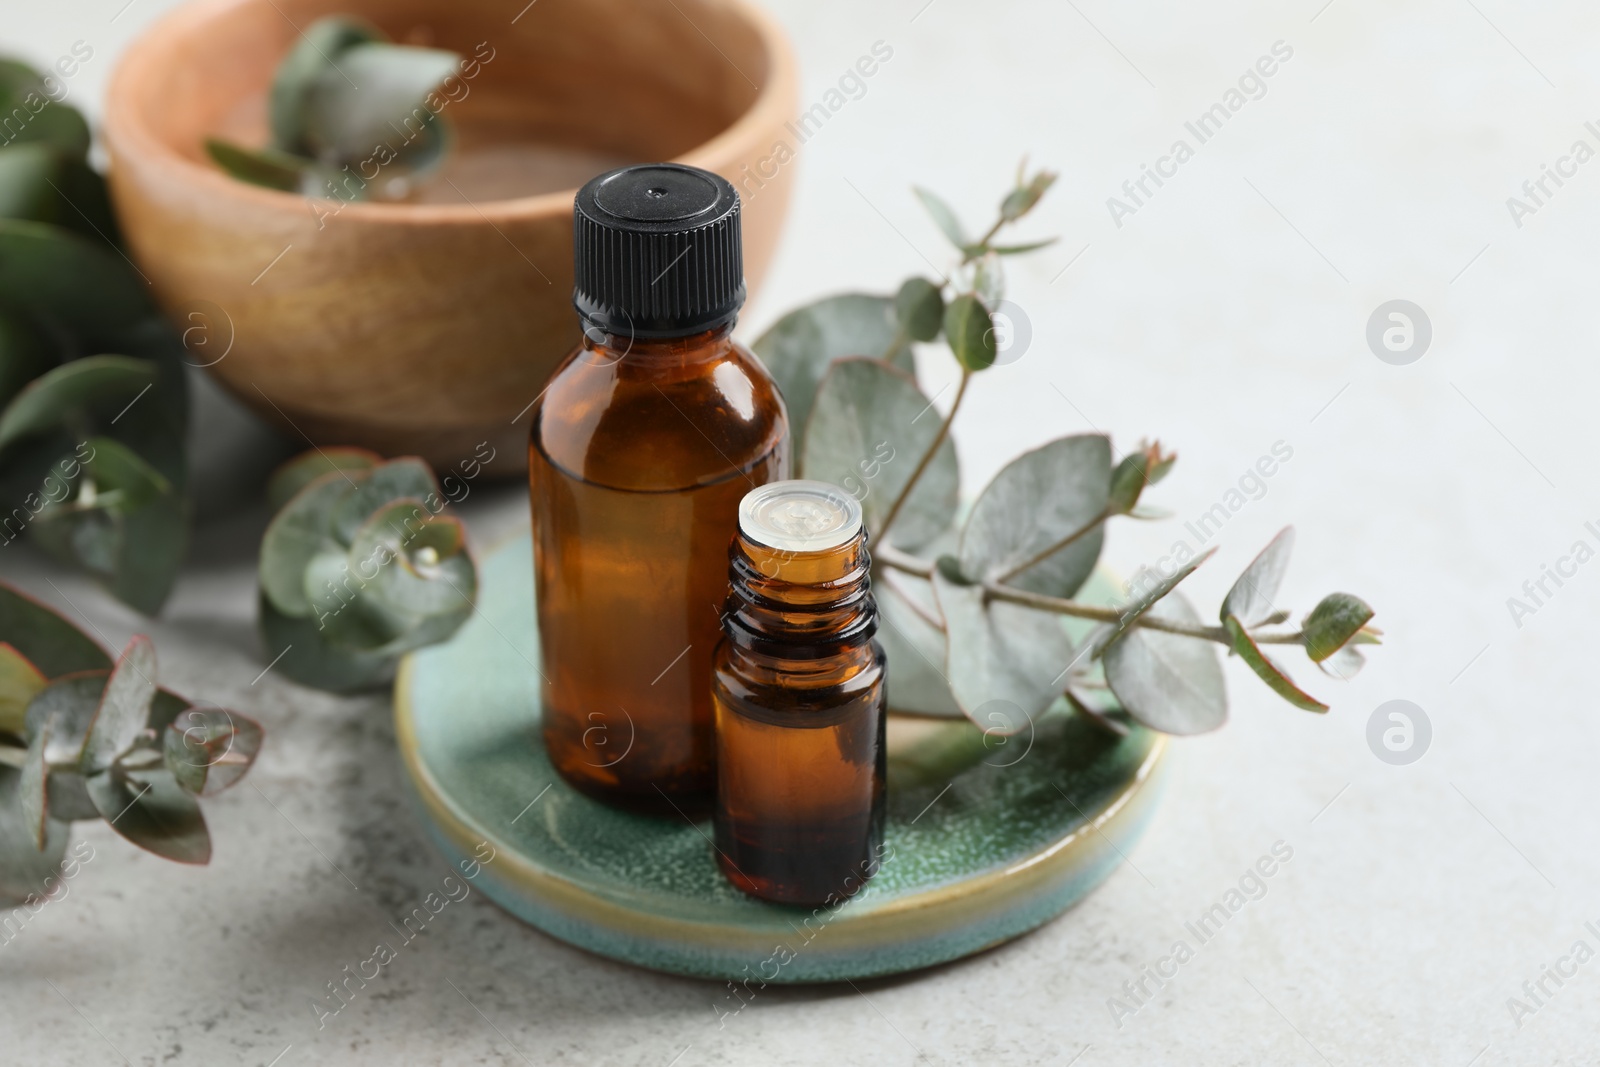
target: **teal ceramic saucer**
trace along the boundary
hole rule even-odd
[[[501,547],[481,563],[479,609],[448,643],[421,650],[404,660],[394,689],[398,743],[431,837],[453,863],[494,853],[474,883],[502,908],[555,937],[607,957],[666,972],[742,981],[796,983],[887,975],[950,961],[1018,936],[1060,914],[1107,877],[1140,833],[1156,803],[1167,740],[1137,726],[1122,738],[1070,715],[1046,715],[1035,730],[997,745],[966,722],[892,721],[886,860],[864,890],[838,907],[813,910],[771,905],[748,898],[724,881],[712,858],[709,823],[661,820],[613,810],[571,789],[555,774],[540,744],[530,540],[525,535]]]

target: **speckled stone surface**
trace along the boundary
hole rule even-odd
[[[506,909],[565,941],[653,969],[727,979],[790,983],[877,977],[947,962],[1033,929],[1075,902],[1112,871],[1153,811],[1162,744],[1142,728],[1121,739],[1060,713],[1015,737],[986,747],[982,735],[962,722],[945,730],[977,736],[959,771],[890,782],[883,868],[857,896],[837,907],[788,909],[753,900],[734,889],[715,867],[708,822],[649,818],[611,809],[573,790],[553,771],[538,737],[538,680],[529,659],[536,654],[531,539],[521,535],[482,560],[480,610],[449,642],[411,655],[396,686],[397,730],[422,813],[442,850],[458,865],[490,855],[476,884]],[[921,743],[942,751],[937,737]]]
[[[1596,233],[1600,233],[1600,163],[1592,159],[1517,227],[1506,200],[1568,152],[1600,109],[1600,7],[1585,3],[1226,0],[1129,5],[1100,0],[774,0],[795,41],[810,107],[881,39],[894,54],[800,149],[793,215],[764,291],[742,319],[751,338],[792,304],[844,288],[888,289],[903,276],[948,268],[948,251],[907,188],[914,180],[940,191],[975,228],[1024,151],[1063,176],[1018,239],[1061,233],[1058,246],[1007,263],[1009,291],[1032,325],[1029,351],[974,383],[956,430],[965,484],[976,487],[1011,456],[1061,433],[1113,430],[1119,450],[1158,435],[1181,459],[1152,496],[1175,520],[1113,526],[1105,557],[1124,574],[1186,542],[1221,551],[1185,583],[1196,605],[1215,607],[1238,571],[1287,522],[1300,532],[1283,599],[1299,612],[1333,588],[1369,597],[1389,638],[1354,682],[1338,685],[1283,657],[1333,710],[1318,717],[1288,709],[1235,661],[1225,665],[1233,716],[1221,732],[1176,743],[1176,774],[1146,834],[1102,887],[1061,918],[989,952],[911,976],[817,987],[769,988],[719,1026],[726,987],[608,962],[530,929],[477,894],[450,906],[321,1028],[310,1004],[449,875],[407,799],[386,696],[338,700],[280,680],[253,634],[253,554],[266,516],[248,511],[207,519],[164,617],[147,622],[19,546],[0,547],[0,573],[68,610],[75,603],[113,643],[151,632],[166,682],[262,719],[270,736],[251,780],[207,805],[217,850],[210,868],[180,869],[88,828],[97,853],[61,900],[0,951],[0,1063],[27,1067],[345,1065],[966,1065],[1589,1065],[1600,1015],[1600,962],[1591,959],[1517,1024],[1506,1005],[1600,921],[1600,733],[1591,632],[1600,613],[1600,565],[1589,559],[1517,624],[1506,605],[1600,522],[1594,471]],[[81,39],[96,49],[69,87],[94,112],[119,45],[170,6],[170,0],[7,4],[0,43],[48,65]],[[1105,206],[1280,39],[1295,55],[1119,229]],[[1108,1009],[1279,841],[1294,851],[1255,898],[1120,1021]],[[1408,368],[1381,364],[1364,338],[1373,309],[1396,297],[1418,302],[1433,320],[1432,350]],[[1382,763],[1365,738],[1372,712],[1395,697],[1415,701],[1433,720],[1431,749],[1410,767]],[[515,487],[466,501],[475,543],[487,546],[527,521]],[[228,455],[246,417],[214,405],[203,410],[202,463]],[[1233,490],[1246,500],[1203,545],[1185,528]],[[919,368],[926,392],[949,400],[955,375],[947,356],[928,349]],[[1260,488],[1240,481],[1279,442],[1293,453]],[[235,493],[253,489],[236,464],[208,484]]]

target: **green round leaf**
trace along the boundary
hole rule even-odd
[[[328,691],[346,693],[378,688],[393,680],[397,658],[389,654],[345,650],[328,643],[314,618],[292,617],[277,610],[264,592],[258,599],[258,618],[268,661],[281,654],[274,669],[301,684]]]
[[[104,339],[136,328],[140,322],[157,313],[146,284],[117,253],[80,236],[43,223],[6,219],[0,221],[0,292],[9,304],[23,308],[77,335]]]
[[[1103,658],[1107,681],[1122,707],[1141,724],[1169,734],[1190,735],[1219,729],[1227,719],[1226,688],[1213,642],[1136,627],[1106,649]],[[1151,615],[1175,621],[1198,622],[1198,615],[1181,594],[1173,593],[1152,609]]]
[[[313,155],[305,140],[307,102],[322,73],[335,69],[339,58],[346,50],[359,44],[384,41],[382,33],[367,23],[349,17],[329,16],[315,21],[305,28],[294,47],[279,65],[269,94],[269,117],[276,149],[304,156]]]
[[[370,470],[382,464],[382,457],[377,453],[364,448],[332,446],[308,450],[283,463],[270,476],[267,486],[268,501],[275,510],[283,508],[297,493],[319,477],[333,471]]]
[[[119,835],[138,846],[173,861],[199,865],[208,864],[211,854],[211,842],[200,807],[193,794],[179,786],[171,772],[164,768],[124,775],[113,771],[105,771],[87,778],[87,791],[99,813]]]
[[[98,711],[90,727],[80,758],[80,767],[86,776],[107,769],[144,732],[155,692],[156,662],[153,644],[147,636],[139,635],[131,641],[114,667],[102,693]]]
[[[110,669],[112,659],[96,642],[58,612],[8,584],[0,581],[0,638],[14,647],[47,678],[54,678],[74,672]]]
[[[47,683],[46,677],[11,644],[0,641],[0,731],[20,735],[24,732],[27,706]]]
[[[262,727],[254,719],[224,709],[191,707],[179,713],[162,733],[164,761],[177,783],[189,792],[205,796],[213,795],[233,785],[247,773],[258,754],[263,737]]]
[[[48,820],[44,849],[38,847],[19,803],[17,791],[20,771],[0,764],[0,907],[20,905],[47,896],[60,874],[60,866],[68,840],[68,830],[65,824],[53,819]]]
[[[313,558],[324,552],[342,553],[343,546],[332,536],[332,517],[337,506],[372,474],[365,471],[334,471],[314,479],[290,500],[273,518],[264,534],[259,558],[258,575],[263,595],[285,615],[304,618],[312,614],[312,605],[306,593],[305,573]]]
[[[1063,437],[1016,458],[996,475],[975,502],[962,531],[959,554],[962,573],[983,581],[999,578],[1056,545],[1088,528],[1069,544],[1007,579],[1007,584],[1050,596],[1071,597],[1094,570],[1104,538],[1102,518],[1108,501],[1111,473],[1109,441],[1099,434]]]
[[[941,231],[956,248],[965,251],[970,245],[961,225],[954,212],[945,201],[932,192],[924,188],[914,186],[913,191]]]
[[[869,357],[881,359],[908,373],[915,373],[911,344],[897,328],[894,301],[886,297],[860,293],[847,293],[828,297],[787,313],[753,343],[752,348],[772,374],[784,399],[796,456],[804,449],[803,430],[808,424],[818,387],[834,361],[846,357]]]
[[[288,192],[298,192],[303,188],[308,172],[314,168],[313,161],[270,147],[254,149],[239,146],[214,138],[208,138],[205,143],[207,154],[216,164],[233,177],[249,183]]]
[[[1233,649],[1271,689],[1290,703],[1303,710],[1325,712],[1329,710],[1327,705],[1322,703],[1299,688],[1283,669],[1262,652],[1237,616],[1228,615],[1223,621],[1231,639]]]
[[[5,134],[8,146],[20,146],[24,144],[47,144],[81,159],[86,155],[91,141],[88,125],[81,113],[69,105],[52,99],[42,74],[23,63],[13,60],[0,60],[0,116],[6,117]]]
[[[1315,662],[1322,663],[1347,645],[1375,615],[1373,609],[1360,599],[1350,594],[1334,593],[1324,598],[1307,616],[1302,627],[1307,654]]]
[[[1079,658],[1059,616],[1003,601],[987,600],[982,586],[955,584],[936,571],[933,583],[947,632],[947,671],[951,690],[963,712],[982,730],[1005,737],[1025,728],[1059,699]]]
[[[57,367],[34,379],[16,396],[0,415],[0,450],[22,438],[55,428],[76,413],[84,412],[114,416],[155,384],[159,370],[151,361],[116,355],[97,355],[75,360]]]
[[[930,449],[941,424],[940,414],[907,374],[875,359],[851,358],[835,361],[821,385],[806,431],[799,466],[803,477],[828,481],[843,488],[860,502],[866,524],[873,536],[908,550],[929,543],[951,524],[956,511],[959,489],[959,468],[953,443],[947,434],[898,515],[893,530],[881,529],[891,506],[905,489],[921,457]]]
[[[449,51],[373,42],[355,44],[338,54],[332,63],[319,71],[303,97],[301,139],[312,159],[354,161],[371,157],[381,144],[398,153],[424,136],[432,114],[423,101],[459,66],[459,56]]]
[[[965,293],[951,301],[946,308],[943,325],[946,339],[961,366],[969,372],[981,371],[992,365],[997,355],[997,339],[989,311],[975,295]]]
[[[363,595],[379,603],[393,618],[419,618],[456,614],[463,620],[470,613],[476,596],[476,570],[466,550],[466,528],[453,516],[433,515],[419,499],[397,500],[374,513],[353,539],[348,557],[351,567],[363,581]]]
[[[376,510],[402,497],[439,503],[441,498],[438,484],[429,465],[418,457],[401,457],[386,462],[375,468],[364,478],[354,474],[355,488],[337,504],[330,517],[334,537],[343,545],[350,545],[361,527]]]
[[[1268,544],[1239,577],[1225,598],[1220,611],[1220,619],[1225,624],[1230,616],[1235,617],[1246,627],[1259,625],[1279,610],[1275,602],[1285,574],[1294,543],[1294,527],[1286,527]]]
[[[903,283],[895,299],[895,312],[902,331],[914,340],[926,342],[937,337],[942,325],[944,313],[944,303],[940,287],[924,278],[912,276]]]
[[[25,731],[30,740],[47,731],[50,736],[45,759],[52,765],[76,765],[82,761],[89,731],[99,711],[100,699],[109,678],[109,671],[93,670],[64,675],[53,680],[30,701],[25,718]]]

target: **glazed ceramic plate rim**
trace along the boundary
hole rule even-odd
[[[1122,861],[1124,849],[1141,830],[1156,802],[1169,741],[1153,733],[1131,772],[1116,780],[1098,805],[1061,821],[1065,830],[1032,850],[948,881],[855,900],[829,914],[833,940],[794,971],[772,981],[802,982],[897,973],[955,959],[1015,937],[1055,917],[1097,885]],[[430,766],[417,727],[417,656],[409,655],[401,662],[394,689],[396,739],[413,789],[433,840],[453,861],[470,856],[479,842],[487,842],[497,856],[479,883],[489,897],[506,910],[555,937],[596,953],[658,970],[709,977],[738,976],[740,960],[751,964],[767,952],[780,928],[751,922],[747,908],[719,923],[698,897],[668,898],[653,887],[630,899],[626,889],[548,864],[542,856],[522,851],[506,833],[453,795]],[[509,538],[483,557],[485,570],[507,552],[531,551],[526,531]],[[804,913],[774,906],[771,917],[788,921]]]

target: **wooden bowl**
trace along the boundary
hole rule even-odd
[[[443,472],[469,459],[485,440],[498,451],[490,473],[513,476],[526,468],[526,410],[580,334],[572,306],[572,201],[576,188],[593,173],[630,162],[671,159],[715,170],[733,182],[744,198],[745,273],[753,294],[771,260],[789,199],[792,171],[773,157],[796,107],[796,65],[780,28],[747,0],[540,0],[525,7],[499,0],[208,0],[187,5],[164,18],[125,52],[110,85],[104,123],[112,194],[132,257],[179,328],[204,327],[206,346],[193,352],[228,389],[265,418],[317,444],[349,444],[426,457]],[[277,65],[308,23],[331,12],[363,16],[397,41],[448,48],[481,61],[464,94],[444,108],[458,138],[450,161],[422,204],[315,200],[241,183],[210,164],[202,142],[213,135],[250,145],[267,141],[266,92]]]

